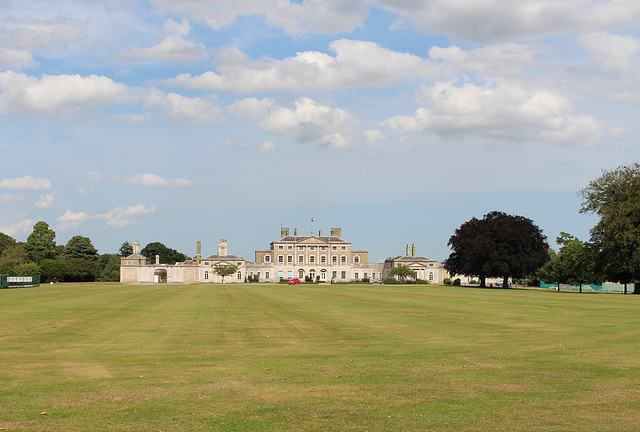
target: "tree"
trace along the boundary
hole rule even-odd
[[[65,259],[57,258],[59,259],[44,259],[39,262],[40,270],[41,282],[45,283],[50,282],[56,280],[60,282],[64,281],[65,279],[67,264]]]
[[[17,243],[16,240],[9,236],[5,234],[0,232],[0,256],[2,253],[7,247],[15,245]]]
[[[121,255],[117,254],[104,254],[100,256],[101,273],[100,278],[101,281],[107,281],[116,282],[120,280],[120,263]]]
[[[133,246],[129,241],[125,241],[120,248],[118,253],[121,257],[125,257],[129,256],[134,253],[132,252],[134,251]]]
[[[154,260],[156,255],[159,255],[159,260],[161,264],[174,264],[177,262],[185,262],[188,258],[186,255],[179,252],[174,249],[169,248],[163,244],[158,242],[148,243],[141,251],[141,254],[146,257]]]
[[[70,239],[64,249],[63,256],[65,259],[76,258],[80,258],[92,261],[98,261],[100,257],[96,248],[92,244],[91,240],[87,237],[77,235]]]
[[[548,249],[546,238],[540,229],[530,219],[520,216],[509,215],[505,213],[495,211],[487,214],[480,220],[474,218],[462,224],[449,239],[448,245],[452,249],[452,253],[444,263],[444,267],[453,276],[457,274],[480,277],[480,286],[486,286],[486,277],[503,277],[503,287],[508,287],[508,278],[513,277],[522,277],[534,273],[545,263],[549,260]]]
[[[218,264],[214,265],[213,272],[218,275],[222,277],[222,283],[224,283],[224,277],[229,276],[237,272],[239,266],[235,265],[218,263]]]
[[[7,274],[11,274],[11,270],[16,267],[26,263],[30,260],[28,256],[22,245],[17,244],[12,246],[5,248],[0,257],[0,273]]]
[[[397,276],[399,280],[405,280],[409,277],[415,279],[417,275],[415,271],[409,268],[408,266],[400,264],[400,265],[393,267],[390,271],[389,275],[393,277]]]
[[[90,260],[82,258],[70,258],[65,260],[66,266],[65,281],[76,282],[91,282],[96,280],[100,273],[100,267],[98,262],[94,260]]]
[[[548,282],[567,283],[573,285],[579,285],[581,293],[583,284],[592,283],[602,283],[603,277],[597,273],[596,266],[596,257],[594,252],[588,243],[582,241],[567,233],[561,232],[555,242],[561,246],[558,254],[552,257],[538,272],[540,278]]]
[[[40,269],[38,264],[32,262],[18,265],[11,270],[11,276],[40,276]]]
[[[621,166],[612,171],[604,171],[600,177],[592,181],[578,193],[582,198],[581,213],[595,214],[601,219],[590,232],[591,236],[590,241],[597,253],[597,264],[606,279],[625,284],[625,294],[628,283],[640,280],[640,164],[636,163],[626,166]],[[636,284],[634,294],[640,294],[640,285]]]
[[[53,257],[55,254],[55,250],[56,244],[55,239],[56,235],[54,230],[49,229],[49,225],[43,221],[39,221],[33,226],[33,231],[29,236],[25,245],[25,249],[30,255],[34,262],[38,262],[40,259]]]

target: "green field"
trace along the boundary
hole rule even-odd
[[[116,284],[62,284],[0,291],[0,431],[530,431],[638,431],[640,427],[640,296],[428,286],[312,285],[190,285],[128,286]]]

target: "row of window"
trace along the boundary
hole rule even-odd
[[[277,259],[279,264],[285,264],[285,255],[278,255]],[[316,256],[311,254],[308,258],[310,264],[316,264]],[[320,255],[320,264],[327,264],[327,255]],[[342,255],[340,258],[340,264],[347,264],[348,259],[346,255]],[[304,264],[305,260],[305,255],[298,255],[298,264]],[[287,264],[293,264],[293,255],[287,255],[286,260]],[[331,258],[332,264],[338,264],[338,256],[334,254]],[[360,257],[357,255],[353,257],[353,264],[360,264]],[[270,263],[271,259],[270,255],[264,255],[264,263]]]
[[[206,271],[204,273],[204,280],[209,280],[209,273],[210,272]],[[237,278],[238,280],[242,280],[242,273],[243,272],[239,271],[237,273]],[[268,276],[268,271],[267,274]]]
[[[311,251],[315,251],[317,246],[298,246],[298,250],[300,251],[304,251],[306,247]],[[291,251],[295,247],[292,245],[287,245],[287,250]],[[325,251],[327,250],[327,246],[321,246],[319,247],[321,251]],[[338,246],[333,245],[331,250],[336,251],[338,250]],[[278,250],[284,250],[284,245],[278,245]],[[347,246],[341,246],[341,251],[345,251],[347,250]]]

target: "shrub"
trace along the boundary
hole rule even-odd
[[[370,278],[363,278],[362,281],[362,283],[370,283]]]
[[[461,284],[461,280],[460,278],[456,278],[453,282],[453,285],[456,286],[460,286]]]
[[[389,277],[385,278],[383,283],[386,284],[397,284],[399,283],[398,280],[392,277]]]
[[[445,278],[443,281],[444,285],[451,285],[451,279],[449,278]]]
[[[429,281],[425,280],[421,280],[419,279],[414,282],[417,284],[429,284]]]

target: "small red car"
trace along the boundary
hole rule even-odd
[[[293,280],[289,280],[288,283],[290,285],[299,285],[300,283],[300,279],[291,279]]]

